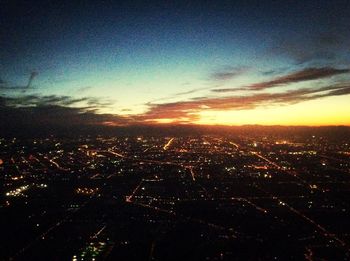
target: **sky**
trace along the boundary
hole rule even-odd
[[[273,125],[350,125],[350,5],[345,1],[132,1],[20,1],[0,0],[0,121],[25,124],[86,124],[116,126],[122,125],[171,123],[181,124],[245,125],[250,124]]]

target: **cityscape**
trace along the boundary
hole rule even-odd
[[[350,256],[350,227],[348,221],[350,217],[350,130],[344,127],[338,136],[327,135],[316,128],[302,132],[265,131],[197,134],[177,136],[163,135],[81,135],[77,137],[61,137],[52,135],[42,138],[0,138],[1,216],[1,260],[348,260]]]
[[[0,0],[0,261],[223,261],[350,261],[350,0],[312,0],[298,1],[282,0],[80,0]]]

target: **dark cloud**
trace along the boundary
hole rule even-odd
[[[85,108],[83,109],[96,110],[108,107],[114,104],[114,102],[110,100],[93,98],[89,97],[77,98],[73,98],[69,96],[64,96],[50,95],[46,96],[30,95],[23,95],[25,96],[11,97],[6,97],[5,102],[6,100],[6,105],[14,108],[23,107],[32,107],[49,106],[72,107]],[[81,105],[84,104],[84,106]]]
[[[247,89],[244,87],[240,87],[238,88],[224,88],[214,89],[210,90],[213,92],[220,93],[232,92],[241,91],[243,91]]]
[[[317,48],[317,49],[302,48],[297,45],[295,45],[291,43],[286,43],[282,45],[284,47],[280,47],[276,50],[277,55],[285,55],[295,60],[295,63],[299,65],[304,64],[308,62],[315,61],[326,61],[328,62],[335,59],[336,55],[334,51],[330,49]]]
[[[226,81],[243,74],[249,70],[249,67],[245,66],[240,66],[234,67],[228,66],[217,70],[210,75],[210,78],[211,80]]]
[[[68,96],[61,96],[51,95],[47,96],[27,95],[23,95],[25,96],[11,97],[6,97],[5,101],[8,106],[15,107],[20,107],[41,106],[68,106],[73,105],[79,102],[85,101],[89,98],[79,98],[81,99],[72,98]]]
[[[49,125],[52,126],[67,126],[65,127],[81,125],[102,125],[106,124],[123,125],[129,124],[133,120],[130,118],[112,114],[101,114],[96,111],[104,105],[104,102],[99,103],[98,99],[84,98],[77,99],[66,96],[56,96],[54,95],[46,96],[26,95],[19,97],[0,97],[0,121],[3,122],[10,126],[22,126],[37,127]],[[76,105],[81,102],[86,102],[88,106],[78,106]]]
[[[22,91],[26,89],[27,87],[28,86],[13,85],[9,85],[5,82],[6,83],[0,84],[0,90],[8,92],[9,91]]]
[[[26,89],[30,88],[33,80],[34,80],[34,79],[38,74],[38,72],[34,71],[32,72],[31,72],[28,82],[26,86]]]
[[[321,46],[328,47],[336,46],[340,46],[344,41],[344,39],[338,34],[334,32],[325,32],[320,34],[314,38],[314,42]]]
[[[270,70],[261,72],[263,75],[267,75],[268,76],[276,74],[276,71],[274,70]]]
[[[324,67],[322,68],[308,68],[295,72],[289,74],[284,76],[278,77],[272,80],[254,84],[248,86],[248,89],[253,90],[260,90],[277,86],[293,83],[312,80],[320,79],[330,77],[341,74],[348,73],[350,72],[350,69],[338,69],[330,67]]]
[[[346,95],[350,94],[350,84],[349,86],[342,88],[333,90],[329,93],[327,94],[323,94],[325,95],[320,97],[332,96],[335,96]]]
[[[285,56],[290,58],[294,60],[296,64],[302,64],[315,62],[317,63],[332,62],[337,60],[338,58],[341,59],[340,54],[345,51],[349,43],[344,36],[340,34],[339,30],[331,30],[329,31],[323,32],[316,35],[312,35],[302,40],[295,37],[290,37],[278,40],[276,44],[271,48],[271,54],[279,56]]]
[[[115,101],[107,98],[94,98],[91,97],[87,98],[83,98],[90,107],[101,108],[107,108],[113,106],[115,103]]]
[[[328,78],[336,75],[349,73],[350,69],[340,69],[329,67],[324,67],[320,68],[308,68],[288,74],[283,76],[277,77],[271,80],[253,84],[249,85],[245,87],[233,88],[229,88],[213,89],[212,92],[231,92],[245,90],[253,91],[258,90],[263,90],[269,88],[286,85],[293,83],[321,79]]]
[[[265,76],[271,76],[280,74],[284,73],[289,69],[286,67],[283,67],[275,69],[267,70],[260,71],[261,74]]]
[[[20,91],[24,92],[32,87],[32,83],[34,79],[38,74],[38,72],[34,71],[30,74],[28,81],[26,85],[10,85],[6,82],[0,79],[0,90],[9,91]]]

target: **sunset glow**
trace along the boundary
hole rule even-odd
[[[34,117],[39,123],[105,125],[111,126],[167,123],[182,124],[243,125],[248,124],[277,125],[349,125],[350,99],[350,56],[347,48],[350,44],[349,19],[346,5],[328,2],[285,5],[281,3],[261,4],[240,4],[236,6],[228,1],[224,1],[220,4],[212,3],[184,5],[140,4],[137,8],[126,3],[117,8],[115,4],[96,5],[91,3],[69,7],[65,5],[41,7],[35,5],[12,9],[23,20],[12,20],[10,12],[6,12],[9,26],[1,30],[1,37],[8,40],[1,43],[0,92],[3,106],[14,115],[23,110]],[[43,8],[47,20],[44,27],[40,25],[39,18]],[[13,122],[23,121],[26,117],[3,116],[11,118]],[[80,10],[79,18],[72,10]],[[19,31],[15,36],[11,31]],[[31,12],[36,14],[32,20]]]

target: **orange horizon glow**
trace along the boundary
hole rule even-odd
[[[264,126],[350,126],[350,106],[348,100],[348,95],[340,97],[330,97],[297,103],[290,105],[274,105],[244,110],[209,110],[205,109],[192,113],[187,117],[167,117],[161,113],[151,116],[155,117],[146,120],[142,119],[147,112],[136,114],[124,114],[125,118],[133,119],[129,122],[124,124],[112,121],[106,122],[102,125],[115,126],[140,124],[143,125],[172,125],[177,124],[182,125],[231,126],[259,125]]]

